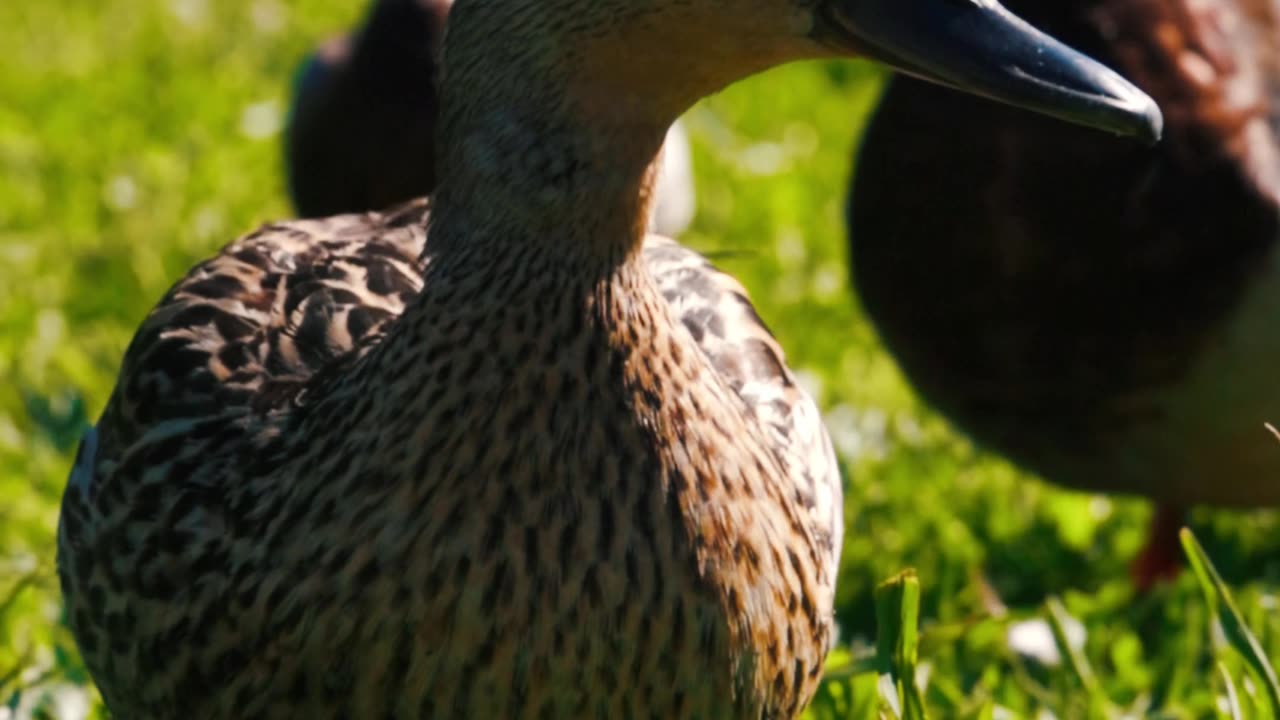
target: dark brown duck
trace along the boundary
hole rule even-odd
[[[364,25],[352,35],[336,37],[324,43],[299,71],[286,144],[286,164],[290,194],[300,215],[312,217],[379,209],[428,194],[435,185],[434,124],[437,111],[435,65],[451,0],[380,0],[374,3]]]
[[[1280,504],[1280,450],[1263,425],[1280,417],[1280,397],[1270,376],[1280,353],[1280,271],[1275,253],[1280,230],[1280,4],[1263,0],[1082,0],[1043,2],[1016,0],[1009,6],[1107,63],[1153,95],[1166,114],[1166,140],[1150,149],[901,77],[893,80],[862,143],[849,209],[853,274],[860,299],[918,392],[977,441],[1057,483],[1077,488],[1144,495],[1167,506],[1157,519],[1165,546],[1153,546],[1156,561],[1178,525],[1176,508],[1199,503],[1241,507]]]

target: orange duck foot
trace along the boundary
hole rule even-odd
[[[1179,537],[1179,532],[1186,519],[1186,510],[1180,507],[1160,504],[1153,515],[1147,544],[1137,557],[1131,567],[1131,576],[1139,592],[1146,593],[1159,583],[1174,580],[1185,565]]]

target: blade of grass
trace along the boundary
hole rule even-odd
[[[28,573],[16,580],[5,596],[0,599],[0,617],[6,616],[24,590],[35,585],[38,579],[38,573],[34,571]]]
[[[880,667],[877,655],[873,651],[864,653],[850,653],[844,662],[833,663],[829,658],[823,680],[837,681],[869,673],[877,673]]]
[[[1103,691],[1086,657],[1080,649],[1070,642],[1066,630],[1070,616],[1058,597],[1052,595],[1046,602],[1050,627],[1059,652],[1066,661],[1066,666],[1081,685],[1090,699],[1091,713],[1111,716],[1112,704]]]
[[[1211,610],[1216,615],[1229,642],[1243,657],[1262,682],[1270,703],[1272,716],[1280,719],[1280,684],[1275,671],[1260,644],[1248,627],[1235,604],[1230,592],[1200,544],[1189,529],[1183,528],[1180,533],[1181,542]]]
[[[877,661],[881,672],[886,673],[892,678],[904,720],[923,720],[927,717],[923,700],[915,681],[915,674],[918,655],[918,633],[920,586],[916,571],[908,569],[878,586],[875,593],[877,624]]]
[[[1229,672],[1223,663],[1219,662],[1215,664],[1221,677],[1225,688],[1229,717],[1233,720],[1242,720],[1243,716],[1235,684],[1231,677]]]

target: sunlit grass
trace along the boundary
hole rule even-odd
[[[1148,510],[1142,503],[1056,491],[973,449],[912,395],[857,306],[848,287],[842,208],[855,140],[884,78],[870,65],[849,63],[786,67],[737,85],[697,106],[688,116],[699,182],[699,217],[685,239],[742,279],[822,405],[848,471],[845,544],[838,597],[843,646],[831,661],[836,676],[874,656],[877,584],[910,565],[919,572],[918,692],[931,717],[1031,717],[1043,709],[1065,718],[1107,711],[1189,718],[1230,716],[1231,696],[1246,715],[1267,709],[1263,682],[1217,646],[1212,609],[1192,573],[1144,598],[1136,596],[1125,574],[1143,539]],[[52,551],[58,501],[79,430],[102,409],[132,330],[169,284],[196,261],[263,221],[289,215],[280,167],[279,133],[294,63],[321,37],[348,24],[364,10],[356,0],[134,0],[128,3],[45,0],[0,4],[0,290],[0,720],[8,707],[27,714],[45,698],[52,715],[78,716],[87,682],[60,618]],[[1280,655],[1280,524],[1274,515],[1199,512],[1194,523],[1264,657]],[[822,693],[816,712],[825,717],[876,717],[882,699],[878,678],[849,671]],[[1069,619],[1082,633],[1051,632]],[[1081,684],[1081,663],[1087,663],[1093,686]]]

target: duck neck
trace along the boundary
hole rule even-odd
[[[464,124],[449,127],[437,144],[439,185],[433,196],[430,251],[434,262],[447,264],[466,259],[487,262],[502,254],[549,254],[567,269],[577,273],[606,272],[631,258],[642,244],[647,228],[658,157],[668,125],[665,118],[601,116],[588,121],[524,103],[493,101]]]
[[[436,139],[439,186],[433,197],[431,240],[433,262],[460,254],[491,255],[520,244],[529,252],[553,252],[558,262],[582,272],[611,267],[635,254],[646,233],[657,157],[669,126],[698,99],[755,70],[778,63],[749,38],[693,31],[712,23],[698,3],[585,3],[568,0],[458,0],[450,13],[439,77],[440,108]],[[690,57],[710,58],[691,64]]]
[[[606,270],[633,256],[646,234],[659,154],[667,131],[680,110],[618,98],[616,89],[594,87],[586,77],[572,84],[554,69],[523,68],[516,72],[495,68],[485,75],[500,78],[479,85],[446,64],[442,90],[442,113],[437,135],[438,188],[434,194],[431,236],[433,254],[442,260],[456,253],[490,255],[516,243],[526,252],[547,252],[575,271]]]

